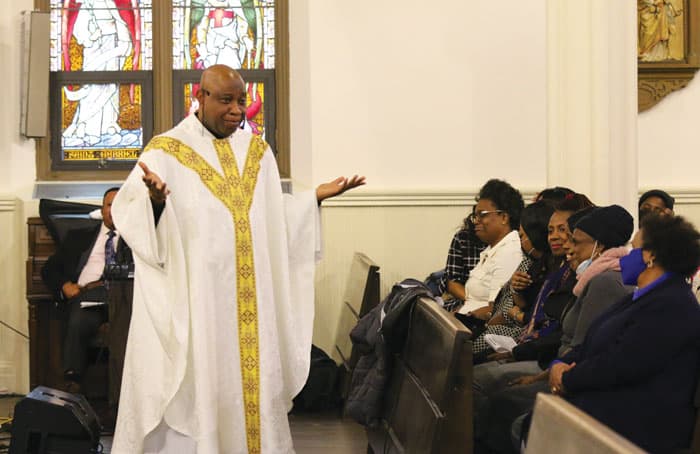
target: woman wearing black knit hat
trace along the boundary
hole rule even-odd
[[[523,389],[527,387],[521,386],[514,388],[509,387],[509,382],[524,376],[536,377],[528,374],[540,374],[556,356],[561,334],[561,318],[576,300],[571,291],[575,283],[575,264],[567,257],[567,262],[547,276],[539,292],[535,292],[535,299],[532,312],[528,315],[527,324],[511,354],[494,354],[489,359],[506,359],[506,362],[492,361],[475,366],[473,370],[474,428],[475,445],[487,446],[497,451],[504,445],[509,447],[510,443],[507,436],[512,419],[503,418],[499,411],[491,412],[490,398],[504,390]],[[578,220],[589,212],[592,203],[584,194],[574,194],[556,204],[555,211],[548,221],[548,248],[556,262],[564,259],[571,232]],[[511,281],[513,287],[522,289],[523,283],[519,281],[515,273]],[[536,385],[546,390],[546,375],[543,374]],[[521,218],[521,224],[529,224],[528,215],[524,212]],[[534,393],[523,399],[534,399]],[[527,241],[523,248],[527,249]]]
[[[569,343],[572,348],[582,342],[590,322],[613,304],[632,291],[632,288],[623,285],[620,273],[619,259],[627,254],[627,250],[624,246],[629,240],[633,230],[633,219],[629,212],[619,205],[596,208],[579,220],[572,235],[572,254],[579,263],[577,270],[578,281],[572,292],[579,298],[564,320],[564,333],[561,343]],[[569,339],[565,333],[573,333],[573,337]]]
[[[560,357],[582,343],[591,322],[609,307],[633,291],[633,287],[623,285],[620,271],[619,258],[627,254],[627,250],[622,246],[628,242],[633,230],[633,218],[625,209],[617,205],[604,207],[589,208],[587,214],[569,217],[573,233],[569,242],[564,246],[570,256],[570,260],[577,263],[578,282],[572,291],[577,298],[563,318],[561,342],[558,353]],[[484,441],[492,449],[510,445],[510,425],[517,417],[530,411],[534,405],[536,393],[551,391],[547,381],[551,369],[545,369],[541,374],[523,377],[514,381],[515,386],[510,387],[493,394],[490,400],[490,412],[489,429]]]
[[[633,294],[622,299],[592,323],[583,344],[562,358],[562,362],[551,367],[550,382],[553,392],[563,395],[572,403],[647,451],[657,453],[677,452],[690,446],[696,410],[693,403],[700,363],[700,309],[687,281],[700,264],[700,233],[682,217],[654,216],[644,222],[642,247],[634,250],[620,261],[624,281],[637,287]]]

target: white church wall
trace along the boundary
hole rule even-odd
[[[700,116],[700,76],[697,74],[684,89],[672,93],[651,109],[639,115],[638,128],[639,178],[641,188],[661,188],[681,193],[690,193],[700,197],[700,134],[698,134],[698,120]]]
[[[35,173],[34,140],[22,138],[19,133],[21,64],[21,11],[33,9],[33,0],[18,0],[10,2],[5,2],[3,12],[0,16],[0,60],[4,63],[0,72],[3,83],[3,100],[0,104],[0,176],[0,237],[4,239],[0,244],[0,267],[3,271],[0,275],[0,320],[23,334],[28,333],[28,318],[25,283],[25,262],[27,255],[27,242],[24,201],[31,199]],[[0,326],[0,390],[22,393],[29,390],[29,341],[5,326]]]
[[[546,184],[546,122],[545,1],[501,3],[451,0],[434,6],[416,1],[355,2],[294,0],[291,4],[292,177],[296,188],[312,188],[315,184],[339,175],[359,173],[368,176],[368,186],[323,210],[325,256],[317,270],[315,343],[330,352],[333,347],[339,310],[354,251],[364,252],[381,266],[382,294],[386,294],[392,283],[407,277],[421,278],[443,265],[449,244],[477,190],[489,177],[503,178],[530,194]],[[357,195],[365,194],[368,199],[357,203]]]

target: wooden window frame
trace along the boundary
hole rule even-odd
[[[153,128],[152,72],[148,71],[123,71],[75,72],[64,71],[50,73],[50,116],[54,121],[50,122],[50,134],[51,140],[49,149],[51,160],[51,170],[56,171],[95,171],[99,172],[107,170],[128,171],[133,167],[135,161],[113,161],[109,160],[72,162],[62,160],[61,154],[62,112],[62,100],[61,91],[63,86],[73,84],[104,84],[108,83],[125,84],[135,83],[141,86],[141,98],[142,138],[144,146],[150,140]]]
[[[152,122],[152,134],[146,130],[146,118],[144,114],[144,138],[164,132],[174,125],[174,112],[176,104],[175,77],[172,62],[172,0],[159,0],[153,4],[152,12],[153,42],[153,68],[150,72],[152,83],[152,90],[149,95],[153,111]],[[281,178],[290,178],[289,79],[289,0],[275,0],[275,39],[274,100],[273,115],[274,137],[266,137],[276,153]],[[37,181],[112,181],[125,179],[129,170],[117,169],[115,164],[99,169],[84,169],[56,170],[51,167],[51,140],[58,130],[54,123],[58,122],[55,112],[51,112],[49,122],[50,126],[47,137],[36,139],[36,159]],[[50,12],[50,0],[34,0],[35,11]],[[147,105],[147,90],[145,86],[142,90],[142,103],[145,113]],[[52,83],[50,90],[54,93],[58,86]],[[64,78],[65,74],[54,79],[59,80]],[[240,71],[243,75],[249,71]]]

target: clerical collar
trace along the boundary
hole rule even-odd
[[[197,112],[196,110],[194,114],[202,126],[207,129],[207,131],[211,134],[217,139],[225,139],[226,137],[221,136],[216,133],[213,131],[199,118],[198,111]]]

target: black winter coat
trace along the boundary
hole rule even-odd
[[[376,427],[379,423],[383,406],[383,397],[390,375],[393,353],[400,353],[407,336],[411,311],[418,298],[423,296],[432,297],[431,293],[423,283],[414,279],[406,279],[394,285],[389,295],[376,307],[360,319],[349,335],[356,349],[362,354],[353,371],[349,394],[346,403],[346,413],[362,425]]]

